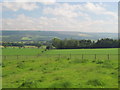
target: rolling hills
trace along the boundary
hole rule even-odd
[[[78,40],[82,39],[86,39],[97,40],[103,38],[109,38],[118,39],[118,33],[95,33],[85,32],[81,32],[65,31],[4,31],[3,29],[2,34],[0,37],[2,37],[2,40],[7,42],[10,41],[47,41],[52,39],[56,37],[61,39],[65,39],[65,38],[69,39],[73,38],[71,39],[80,39]]]

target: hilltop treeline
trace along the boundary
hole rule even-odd
[[[2,42],[2,46],[6,47],[4,48],[9,47],[17,47],[22,48],[26,46],[34,46],[40,48],[42,45],[43,44],[39,42],[35,43],[37,42]]]
[[[116,40],[107,38],[94,41],[90,40],[81,40],[69,39],[65,39],[63,40],[56,38],[53,39],[49,41],[43,42],[2,42],[2,46],[6,47],[4,48],[11,46],[13,46],[21,48],[25,46],[34,46],[39,48],[43,46],[46,46],[46,49],[54,49],[52,48],[61,49],[74,49],[89,48],[119,48],[120,40]]]
[[[58,49],[73,49],[88,48],[119,48],[119,46],[120,40],[116,40],[107,38],[98,40],[97,41],[87,40],[72,40],[74,39],[66,40],[68,39],[61,40],[57,38],[54,38],[52,41],[52,45]]]

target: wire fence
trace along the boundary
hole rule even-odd
[[[2,55],[0,56],[2,59],[3,60],[12,60],[12,59],[16,60],[17,58],[17,60],[22,59],[34,59],[39,58],[37,59],[45,58],[50,59],[51,58],[55,59],[53,58],[62,59],[80,59],[85,60],[83,59],[92,60],[118,60],[118,59],[120,55],[120,54],[45,54],[41,55]]]

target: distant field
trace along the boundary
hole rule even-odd
[[[110,60],[108,60],[107,55],[110,54],[118,54],[118,50],[117,48],[113,49],[75,49],[55,50],[49,50],[42,53],[43,49],[31,48],[19,49],[5,48],[7,49],[2,49],[3,51],[3,55],[21,55],[19,56],[7,56],[3,57],[2,68],[3,72],[2,76],[3,88],[117,88],[118,86],[118,55],[113,55],[109,56]],[[97,55],[97,57],[95,60],[95,56],[87,55],[88,54],[106,54],[104,55]],[[80,55],[79,54],[84,54],[84,58],[82,60],[82,56]],[[74,54],[78,54],[79,55],[72,55]]]
[[[113,48],[111,49],[70,49],[56,50],[51,50],[45,53],[48,54],[118,54],[118,48]]]
[[[118,48],[114,48],[112,49],[65,49],[59,50],[61,49],[55,50],[49,50],[43,54],[118,54]],[[6,48],[2,49],[2,55],[37,55],[42,53],[40,52],[44,49],[32,48],[21,48],[23,49],[15,48],[7,48],[5,49]]]
[[[3,48],[2,51],[2,55],[37,55],[41,53],[42,49],[34,48],[20,48],[22,49],[16,48]]]

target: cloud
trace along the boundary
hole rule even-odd
[[[41,3],[45,5],[50,5],[55,3],[57,1],[53,0],[4,0],[2,4],[3,4],[3,8],[4,8],[14,11],[18,11],[20,9],[31,11],[35,9],[37,9],[41,7],[37,5],[37,3]]]
[[[33,2],[38,2],[46,5],[53,4],[57,1],[55,0],[3,0],[3,2],[19,2],[19,3],[21,2],[25,3],[30,2],[35,3]]]
[[[38,2],[44,4],[45,5],[49,5],[57,3],[56,2],[56,0],[34,0],[34,2]]]
[[[101,11],[105,11],[105,7],[104,9],[101,5],[98,4],[88,3],[84,5],[84,9],[85,7],[86,9],[91,11],[95,13],[99,13]]]
[[[43,9],[43,13],[46,14],[48,14],[60,17],[64,17],[73,18],[81,16],[86,16],[88,15],[82,12],[80,12],[80,9],[83,7],[80,5],[71,5],[67,3],[59,4],[58,3],[54,6],[56,7],[48,7]]]
[[[18,11],[20,9],[31,11],[35,9],[39,8],[39,6],[37,4],[32,2],[33,3],[29,2],[18,2],[20,3],[16,2],[4,2],[3,4],[3,8],[4,8],[14,11]]]
[[[86,17],[90,16],[86,14],[90,13],[93,13],[97,15],[104,15],[111,16],[117,19],[118,18],[117,13],[106,10],[106,8],[104,8],[104,5],[99,3],[99,4],[88,3],[84,4],[77,4],[71,5],[67,3],[62,3],[64,4],[56,4],[56,6],[52,8],[52,7],[43,8],[45,9],[42,11],[46,14],[49,14],[57,16],[73,17],[85,16],[83,17],[87,16]]]
[[[60,4],[58,3],[54,5],[53,6],[45,5],[45,6],[41,8],[43,8],[43,12],[40,12],[44,15],[42,16],[40,15],[39,17],[35,18],[28,16],[27,16],[24,14],[19,15],[15,18],[9,18],[3,19],[3,30],[47,30],[45,31],[50,30],[55,31],[59,30],[60,31],[72,31],[89,32],[118,32],[117,24],[118,25],[117,19],[113,18],[111,20],[111,16],[114,17],[116,17],[116,13],[114,12],[109,11],[100,4],[87,3],[85,4],[72,4],[64,3]],[[96,16],[102,16],[106,15],[107,16],[103,18],[105,19],[96,19],[92,18],[92,16],[95,17],[95,15],[94,14],[96,14]],[[93,14],[89,14],[91,13],[95,13]],[[105,18],[107,17],[108,19]]]
[[[73,8],[71,8],[68,4],[64,4],[60,7],[54,8],[49,8],[51,7],[46,8],[43,10],[44,14],[49,14],[57,16],[61,16],[70,17],[77,17],[78,15],[79,14],[75,12],[74,13]]]
[[[92,12],[98,15],[109,15],[115,17],[113,18],[117,18],[117,13],[116,13],[109,11],[108,11],[105,9],[103,4],[98,4],[88,3],[83,6],[84,10],[86,9],[87,11]]]
[[[63,17],[58,18],[56,17],[57,18],[52,18],[44,17],[34,18],[26,16],[23,14],[13,19],[3,19],[3,30],[44,30],[48,31],[46,30],[58,31],[56,30],[61,31],[72,31],[89,32],[117,32],[117,22],[115,25],[115,22],[111,20],[107,21],[103,20],[94,20],[84,21],[80,21],[76,19],[70,18],[72,19]]]

